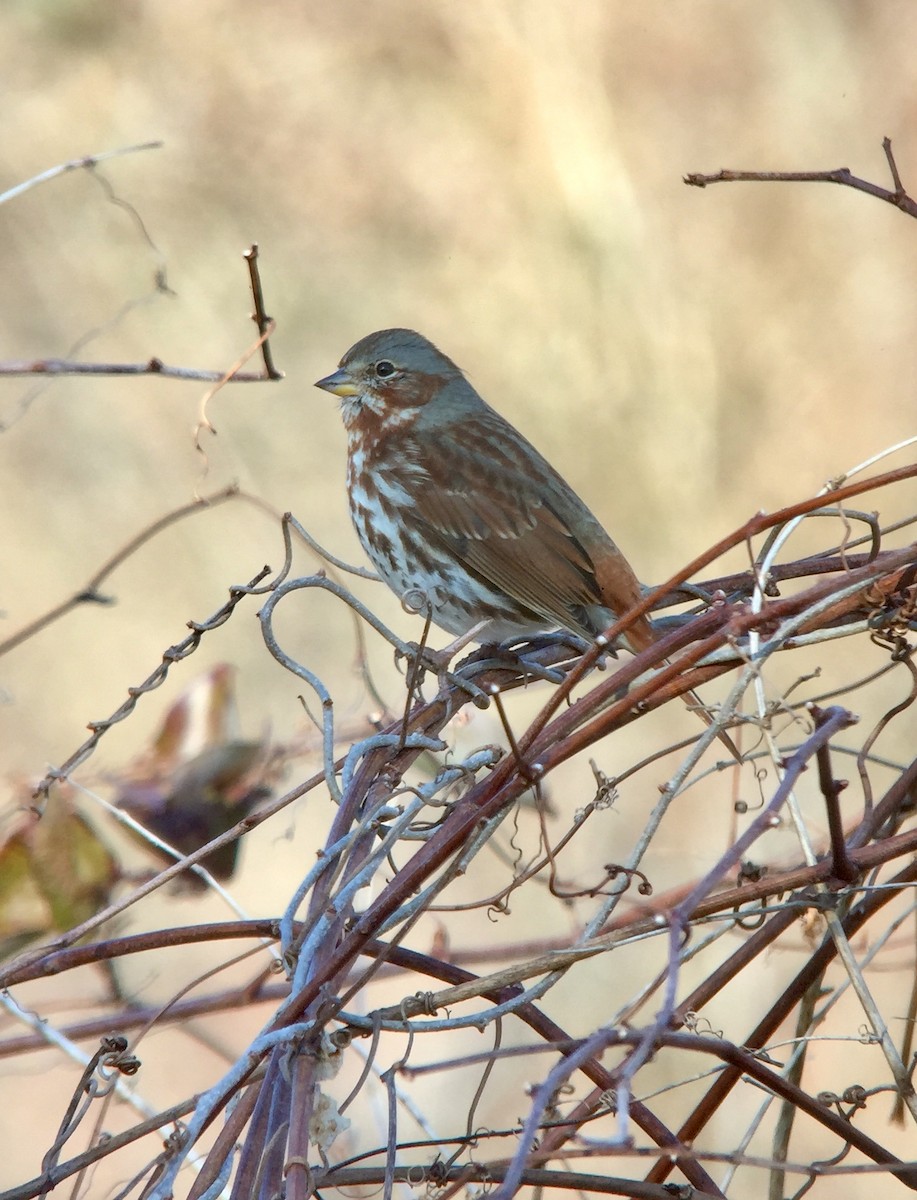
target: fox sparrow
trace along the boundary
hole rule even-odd
[[[376,331],[358,342],[342,358],[339,369],[315,385],[339,397],[348,439],[347,484],[352,518],[362,545],[382,577],[399,596],[424,613],[428,604],[433,621],[456,636],[471,633],[481,643],[529,636],[561,628],[591,639],[641,599],[641,587],[629,563],[585,504],[531,444],[478,395],[459,368],[424,337],[408,329]],[[654,640],[653,626],[644,615],[628,629],[628,644],[637,651]]]
[[[409,329],[390,329],[368,335],[345,353],[338,370],[315,385],[339,397],[348,440],[347,484],[352,518],[361,543],[378,571],[397,595],[450,633],[486,642],[528,637],[561,628],[591,640],[641,600],[642,589],[630,564],[586,505],[530,443],[479,396],[456,365],[423,336]],[[626,634],[629,647],[637,652],[653,642],[655,629],[645,614],[632,623]],[[713,722],[692,690],[682,696],[708,726]],[[717,735],[738,762],[742,757],[727,733]]]

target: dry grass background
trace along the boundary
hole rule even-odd
[[[468,0],[461,4],[392,0],[291,3],[9,0],[0,9],[3,124],[0,189],[64,160],[156,138],[165,148],[114,161],[102,170],[118,194],[135,206],[166,263],[173,296],[158,296],[112,324],[123,303],[149,293],[158,258],[87,173],[77,171],[0,207],[2,356],[57,356],[94,330],[83,357],[226,368],[253,337],[241,250],[258,241],[268,309],[279,323],[273,346],[284,383],[227,387],[214,402],[206,474],[190,436],[202,387],[153,379],[58,380],[22,408],[29,382],[4,380],[0,394],[0,555],[5,634],[76,589],[111,552],[163,512],[233,480],[301,520],[327,545],[360,562],[344,506],[342,430],[332,403],[310,385],[363,333],[392,324],[417,327],[466,368],[479,390],[551,456],[615,534],[646,581],[658,580],[758,509],[780,507],[915,429],[915,226],[890,206],[829,186],[737,185],[694,191],[680,181],[688,170],[849,168],[887,183],[881,136],[891,135],[906,187],[917,188],[917,9],[913,4],[778,0],[762,5],[676,0]],[[184,621],[212,613],[232,584],[281,559],[280,534],[261,513],[234,503],[177,526],[135,557],[105,586],[118,605],[85,608],[5,657],[0,675],[4,774],[34,777],[75,748],[87,720],[108,714],[183,633]],[[265,655],[250,606],[104,745],[92,765],[94,777],[129,760],[191,673],[222,659],[238,663],[242,724],[288,740],[303,726],[297,686]],[[327,676],[355,715],[368,703],[339,648],[349,629],[328,601],[312,600],[283,628],[289,650]],[[239,887],[254,909],[268,912],[287,885],[248,871]],[[36,1157],[4,1136],[3,1160],[19,1179]],[[366,592],[406,636],[412,631],[393,600]],[[273,834],[261,850],[281,861],[288,848]]]

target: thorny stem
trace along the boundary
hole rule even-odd
[[[756,780],[764,807],[743,837],[706,856],[714,861],[667,906],[673,937],[660,1013],[646,1030],[600,1028],[577,1042],[548,1020],[539,1004],[555,982],[587,958],[609,953],[665,927],[665,918],[647,902],[607,924],[606,896],[583,916],[589,940],[524,962],[511,961],[503,971],[480,979],[447,964],[448,943],[423,957],[396,944],[461,866],[464,888],[475,883],[476,858],[535,775],[546,780],[556,766],[638,719],[643,710],[728,666],[694,666],[709,649],[739,653],[745,632],[761,632],[762,658],[747,666],[746,685],[780,647],[795,643],[804,627],[822,631],[833,620],[881,615],[906,631],[909,566],[915,559],[914,547],[884,551],[792,595],[769,599],[762,612],[717,607],[686,630],[677,630],[659,643],[673,663],[648,679],[636,679],[650,662],[624,661],[611,677],[584,678],[581,698],[561,712],[557,707],[517,739],[518,751],[494,766],[494,757],[474,751],[434,766],[435,779],[419,784],[409,777],[424,747],[443,745],[443,732],[470,697],[446,677],[432,700],[418,699],[404,708],[404,717],[335,758],[333,736],[327,740],[324,769],[224,836],[230,841],[325,782],[339,786],[339,803],[324,816],[326,865],[308,871],[285,924],[286,945],[296,962],[293,992],[278,1002],[259,1037],[199,1106],[188,1127],[196,1138],[236,1098],[191,1194],[217,1186],[249,1121],[243,1186],[276,1186],[270,1170],[292,1170],[288,1185],[300,1194],[335,1179],[333,1166],[321,1167],[307,1131],[307,1112],[317,1099],[315,1070],[294,1054],[289,1086],[278,1066],[291,1044],[314,1049],[331,1029],[348,1037],[366,1034],[358,1015],[342,1012],[343,997],[370,1011],[369,1030],[404,1029],[419,1039],[510,1016],[523,1021],[562,1056],[536,1090],[513,1170],[526,1172],[537,1162],[523,1151],[540,1134],[543,1154],[553,1153],[587,1121],[608,1112],[598,1097],[618,1093],[619,1109],[666,1151],[665,1172],[674,1164],[697,1190],[719,1194],[688,1146],[741,1076],[752,1078],[908,1181],[889,1152],[804,1092],[800,1080],[782,1080],[733,1041],[672,1032],[685,1013],[674,1001],[681,940],[703,917],[762,902],[765,897],[815,883],[859,879],[863,873],[915,850],[917,831],[903,828],[917,765],[899,766],[893,783],[845,839],[839,818],[832,855],[726,889],[727,876],[797,776],[784,762],[782,782]],[[675,1135],[648,1105],[630,1097],[635,1071],[650,1049],[688,1048],[726,1064],[701,1111]],[[757,962],[761,951],[790,926],[799,907],[822,902],[808,891],[780,901],[719,973],[713,969],[691,996],[699,1005]],[[77,946],[76,929],[6,973],[14,982],[150,946],[150,941]],[[442,991],[382,1008],[368,1003],[372,977],[355,973],[360,955],[374,956],[378,977],[395,968],[449,981]],[[910,867],[879,890],[871,883],[857,907],[836,919],[841,934],[811,957],[819,972],[913,875]],[[542,1117],[556,1106],[558,1084],[584,1075],[598,1091],[575,1107],[573,1124],[542,1131]],[[760,1049],[813,980],[802,974],[743,1044],[749,1050]],[[272,605],[297,587],[321,586],[351,604],[345,590],[318,577],[285,585],[290,549],[287,537],[287,564],[273,585],[253,581],[252,591],[271,587],[263,627],[269,630]],[[354,891],[383,859],[390,864],[380,892],[362,914],[351,911]],[[171,1149],[149,1194],[165,1196],[189,1146]],[[483,691],[496,682],[502,693],[515,683],[505,667],[489,666],[473,677]],[[398,1178],[401,1134],[389,1119],[388,1185]],[[675,772],[658,820],[692,780]],[[826,804],[838,789],[826,757],[818,752]],[[825,742],[835,727],[829,721],[808,738],[804,755]],[[620,1064],[604,1067],[595,1057],[602,1045],[623,1053]],[[896,1085],[907,1098],[903,1064],[888,1059]],[[221,839],[175,865],[172,875],[208,853]],[[564,789],[555,820],[569,819],[570,796]],[[647,767],[626,800],[631,806],[645,785]],[[396,1070],[389,1068],[390,1100],[396,1097]],[[640,979],[640,1005],[654,992]],[[541,882],[537,872],[524,877],[529,889]],[[301,926],[294,923],[301,901],[307,912]],[[451,1011],[476,999],[477,1011]],[[438,1005],[446,1009],[438,1020],[428,1020]],[[914,476],[886,475],[886,484]],[[565,852],[570,839],[553,839]]]

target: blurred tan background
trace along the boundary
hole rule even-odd
[[[757,511],[812,495],[826,480],[915,431],[917,226],[889,205],[829,185],[719,185],[701,192],[684,186],[684,173],[728,168],[805,170],[842,167],[887,186],[882,136],[891,136],[905,185],[917,192],[917,8],[907,0],[876,5],[830,0],[725,6],[720,0],[518,0],[319,2],[8,0],[0,9],[3,130],[0,191],[64,161],[158,138],[165,147],[102,164],[104,178],[140,215],[159,255],[87,172],[75,171],[0,206],[2,357],[62,357],[82,338],[81,358],[227,368],[254,337],[242,250],[257,241],[282,383],[226,387],[211,405],[206,471],[190,435],[204,387],[158,379],[59,379],[32,398],[32,380],[0,380],[0,637],[77,590],[105,559],[162,513],[235,480],[278,510],[291,509],[321,541],[352,561],[363,561],[345,511],[343,432],[332,399],[311,387],[359,336],[399,324],[419,328],[464,367],[483,395],[526,432],[592,505],[648,582],[657,581]],[[103,585],[116,607],[87,606],[0,660],[0,731],[6,775],[34,778],[76,748],[87,721],[108,715],[186,628],[221,605],[229,586],[282,559],[279,531],[257,510],[235,502],[171,528]],[[266,657],[250,602],[101,746],[86,775],[96,781],[134,755],[191,675],[223,659],[237,664],[241,724],[248,735],[291,740],[304,728],[297,683]],[[353,670],[349,623],[327,598],[294,600],[278,622],[286,648],[333,684],[342,720],[370,707]],[[273,872],[241,886],[253,909],[273,912],[290,880]],[[406,637],[418,633],[391,597],[360,588]],[[119,318],[123,305],[148,295],[162,255],[171,289]],[[383,692],[398,701],[387,652],[375,651]],[[270,835],[264,853],[285,854],[281,836]]]

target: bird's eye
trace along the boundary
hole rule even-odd
[[[374,370],[377,377],[382,378],[387,378],[391,376],[395,373],[395,369],[394,365],[391,361],[383,359],[375,363]]]

